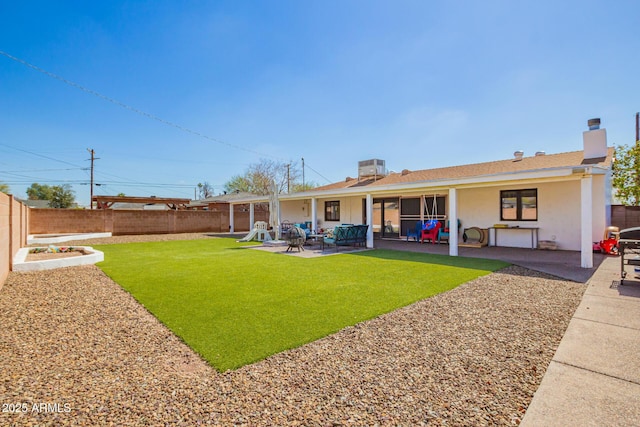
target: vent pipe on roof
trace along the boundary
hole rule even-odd
[[[518,161],[522,160],[522,159],[524,155],[524,151],[520,150],[518,150],[514,152],[514,161]]]
[[[535,156],[542,156],[546,155],[546,152],[544,151],[537,151],[535,154]]]

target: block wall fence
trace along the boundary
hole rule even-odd
[[[114,235],[159,234],[202,232],[229,232],[229,211],[164,210],[124,210],[98,209],[94,210],[78,209],[31,209],[29,217],[29,233],[33,235],[40,234],[110,232]],[[242,208],[234,209],[234,228],[236,232],[250,231],[249,212]],[[256,211],[254,221],[268,221],[268,213]]]
[[[612,205],[611,208],[611,225],[618,227],[620,230],[628,228],[640,227],[640,206],[634,206]]]
[[[10,195],[0,193],[0,287],[1,289],[12,267],[13,258],[21,247],[26,246],[27,241],[27,237],[29,233],[28,226],[29,213],[30,209]]]

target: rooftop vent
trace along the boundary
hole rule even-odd
[[[378,159],[370,159],[372,160],[358,161],[358,179],[370,177],[374,177],[375,179],[383,177],[386,175],[385,161]]]
[[[514,152],[514,161],[518,161],[522,160],[522,159],[524,155],[524,151],[520,150],[518,150]]]
[[[407,169],[404,169],[401,171],[401,175],[409,175],[407,174],[411,173],[411,171]]]
[[[546,152],[544,151],[537,151],[535,154],[535,156],[542,156],[546,155]]]

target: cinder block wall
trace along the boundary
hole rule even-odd
[[[182,210],[177,211],[169,210],[87,210],[65,209],[31,209],[29,217],[29,229],[31,234],[83,233],[94,232],[110,232],[116,235],[149,234],[159,234],[201,232],[229,232],[229,211],[204,211]],[[234,212],[235,231],[241,232],[249,230],[249,213],[239,209]],[[255,221],[268,221],[268,212],[255,212]]]
[[[3,193],[0,193],[0,288],[2,287],[7,277],[11,267],[11,258],[12,260],[10,244],[11,239],[10,218],[10,209],[11,211],[10,201],[11,197]]]
[[[0,288],[2,287],[12,267],[13,258],[20,248],[26,245],[26,241],[28,233],[28,225],[29,209],[21,203],[15,200],[12,196],[0,193]]]

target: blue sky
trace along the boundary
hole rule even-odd
[[[357,175],[357,161],[375,158],[385,159],[388,170],[422,169],[510,158],[520,148],[528,156],[541,149],[549,153],[579,150],[588,118],[601,117],[610,145],[631,144],[635,138],[635,113],[640,110],[640,38],[637,33],[640,1],[348,1],[111,1],[103,2],[71,1],[21,1],[0,3],[0,51],[138,110],[205,136],[199,136],[119,106],[0,54],[0,182],[8,183],[16,197],[26,197],[25,189],[33,182],[52,185],[71,183],[81,204],[89,203],[89,147],[96,152],[95,194],[114,195],[121,192],[133,196],[193,197],[196,183],[208,181],[219,194],[225,182],[262,158],[307,163],[305,178],[321,185]]]

